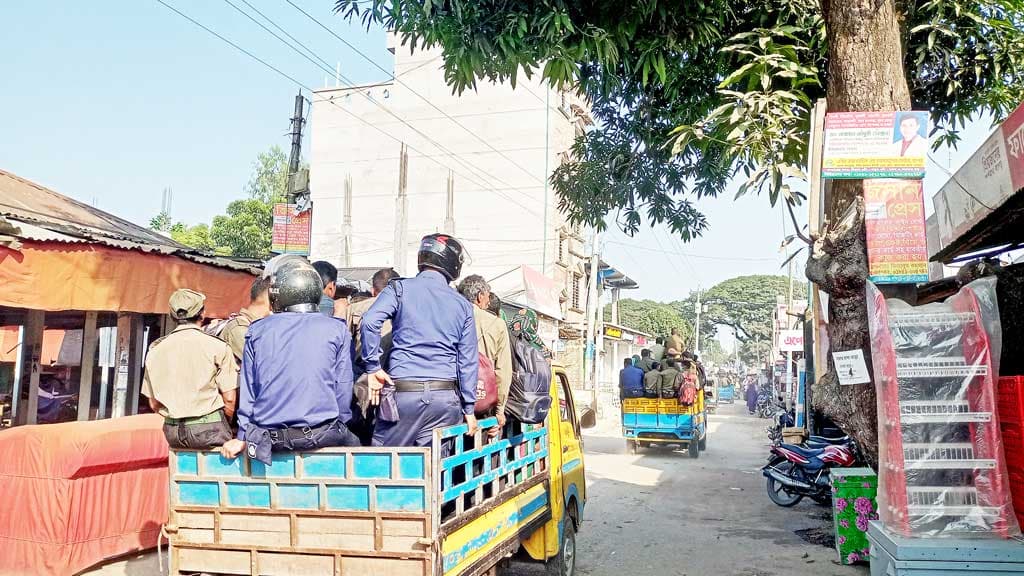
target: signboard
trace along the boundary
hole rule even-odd
[[[295,213],[296,204],[279,203],[274,205],[272,241],[271,251],[277,253],[297,254],[308,256],[310,252],[310,241],[311,219],[312,210],[307,210],[298,214]]]
[[[877,284],[904,284],[928,282],[928,254],[923,195],[923,182],[918,180],[876,179],[864,181],[865,221],[870,280]]]
[[[904,111],[900,112],[859,112],[831,113],[826,115],[824,127],[824,146],[822,168],[822,177],[828,179],[896,178],[919,179],[924,177],[928,147],[928,113],[923,111]]]
[[[832,352],[833,359],[837,375],[841,385],[850,385],[870,383],[871,381],[866,364],[863,351],[858,349],[856,350],[841,352]]]
[[[618,328],[608,326],[604,326],[604,336],[617,339],[621,339],[623,335],[622,330]]]
[[[780,351],[785,352],[802,352],[804,349],[804,339],[803,330],[780,330],[778,342]]]
[[[935,213],[938,219],[940,247],[944,248],[969,230],[993,209],[997,208],[1018,190],[1024,187],[1024,104],[1022,104],[978,149],[933,198]]]

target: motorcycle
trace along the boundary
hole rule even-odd
[[[780,405],[775,411],[772,417],[773,421],[773,425],[765,428],[772,445],[777,445],[781,443],[783,439],[782,429],[795,426],[795,410],[791,409],[788,411]]]
[[[755,411],[759,418],[769,418],[773,412],[771,395],[762,393],[758,395],[757,405]]]
[[[769,498],[776,504],[783,507],[793,507],[806,496],[823,505],[827,504],[831,501],[830,478],[830,469],[834,467],[852,467],[857,461],[857,448],[852,439],[829,439],[811,436],[810,445],[780,444],[772,447],[768,462],[762,469],[762,473],[766,478],[766,486]],[[834,440],[842,443],[833,444]]]

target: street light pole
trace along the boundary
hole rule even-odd
[[[699,357],[700,349],[700,328],[701,322],[700,318],[702,310],[701,299],[701,291],[700,286],[698,286],[695,309],[696,313],[695,330],[694,354]]]

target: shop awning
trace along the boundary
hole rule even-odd
[[[166,314],[170,294],[178,288],[187,287],[207,294],[206,308],[208,316],[225,317],[247,303],[249,289],[254,278],[250,273],[202,264],[176,256],[121,249],[90,243],[37,242],[24,240],[17,249],[0,244],[0,306],[49,311],[71,310],[128,312]]]
[[[1004,246],[1013,247],[1024,241],[1024,150],[1024,103],[1001,124],[935,196],[933,200],[939,231],[939,244],[930,260],[948,263],[960,256]]]
[[[558,320],[562,319],[560,297],[561,289],[552,279],[548,278],[535,269],[524,265],[513,269],[508,272],[488,281],[493,291],[505,301],[530,308],[539,313]]]

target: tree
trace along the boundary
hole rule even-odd
[[[458,0],[437,3],[421,0],[337,0],[336,9],[345,16],[383,23],[411,46],[441,46],[447,80],[457,92],[474,86],[478,78],[515,81],[518,72],[539,72],[556,86],[572,85],[590,99],[597,126],[575,142],[572,159],[558,168],[551,180],[570,219],[602,227],[610,211],[621,228],[634,233],[643,221],[666,222],[685,240],[699,233],[708,225],[691,200],[720,193],[733,175],[747,178],[739,193],[766,192],[773,206],[780,198],[789,210],[802,199],[790,185],[803,178],[812,101],[826,94],[830,111],[930,109],[938,144],[958,141],[958,128],[976,113],[988,110],[999,120],[1024,97],[1024,10],[1016,0],[775,0],[706,0],[686,2],[597,0],[593,2]],[[863,287],[867,274],[859,182],[847,181],[834,186],[826,210],[831,228],[815,241],[806,274],[830,295],[830,341],[834,350],[865,349],[868,342]],[[874,389],[866,386],[840,387],[828,363],[829,373],[816,388],[816,403],[844,429],[854,434],[871,463],[877,454]],[[671,150],[665,145],[674,128]]]
[[[217,245],[227,248],[231,256],[250,258],[264,258],[269,254],[272,241],[273,215],[273,205],[258,198],[231,201],[226,210],[226,215],[218,215],[213,220],[209,235]]]
[[[685,341],[692,338],[692,327],[679,313],[672,305],[650,300],[623,299],[619,301],[619,324],[651,335],[656,337],[669,335],[672,328],[679,328],[680,334]],[[604,307],[604,318],[606,322],[611,322],[611,304]]]
[[[286,155],[280,147],[275,145],[265,152],[259,154],[253,165],[253,172],[245,187],[245,191],[248,197],[269,204],[286,201],[287,195],[288,173],[288,163]]]
[[[151,219],[149,226],[152,230],[165,233],[170,232],[172,225],[171,219],[168,213],[163,211]]]

